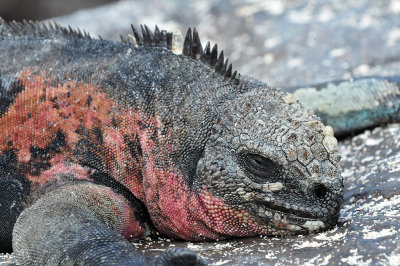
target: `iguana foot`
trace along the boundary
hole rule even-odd
[[[167,266],[174,265],[200,266],[207,265],[208,265],[206,261],[199,255],[195,252],[187,249],[179,248],[174,248],[176,249],[171,249],[167,251],[156,257],[152,260],[150,262],[151,265],[169,265]]]

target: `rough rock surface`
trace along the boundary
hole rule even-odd
[[[183,31],[189,26],[196,26],[203,41],[210,40],[217,43],[241,73],[254,76],[275,86],[290,86],[365,75],[399,75],[400,59],[400,1],[291,1],[276,0],[270,1],[254,0],[245,2],[239,1],[186,1],[182,0],[171,2],[151,0],[147,1],[122,1],[115,4],[83,11],[58,19],[59,23],[75,25],[107,38],[118,39],[117,33],[129,33],[129,24],[145,23],[152,27],[156,24],[172,29],[176,27]],[[400,263],[400,124],[395,124],[374,129],[340,142],[339,146],[342,153],[342,171],[345,178],[345,200],[338,226],[327,232],[314,235],[283,238],[269,238],[263,237],[231,240],[211,243],[191,243],[162,239],[158,241],[146,240],[133,244],[147,254],[156,254],[169,247],[186,247],[197,251],[214,265],[247,264],[323,264],[354,265],[365,264],[396,265]],[[0,257],[0,265],[13,260],[8,256]]]

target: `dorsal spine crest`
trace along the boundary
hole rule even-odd
[[[239,84],[239,76],[236,71],[232,74],[232,65],[227,58],[226,61],[222,49],[218,56],[218,47],[216,43],[210,51],[210,42],[207,42],[204,51],[196,28],[193,28],[193,33],[189,26],[185,37],[182,52],[184,56],[187,56],[200,61],[214,69],[216,73],[220,74],[226,79],[231,79],[237,84]],[[153,33],[146,25],[141,25],[141,35],[139,32],[132,24],[131,26],[137,46],[150,47],[163,47],[171,50],[172,44],[172,32],[168,32],[164,30],[160,30],[156,25]]]
[[[25,21],[19,22],[13,21],[8,23],[1,19],[0,22],[0,38],[18,37],[30,36],[34,37],[53,38],[57,36],[68,38],[92,39],[89,33],[78,29],[74,29],[70,26],[66,27],[60,25],[55,22],[43,23],[32,21]],[[203,50],[197,29],[188,28],[184,41],[182,52],[184,56],[187,56],[200,61],[214,69],[215,72],[219,74],[225,79],[230,79],[236,84],[241,83],[236,71],[232,73],[232,66],[227,59],[225,60],[223,50],[218,54],[218,47],[216,43],[210,51],[210,42],[207,43]],[[163,47],[172,51],[173,33],[165,30],[160,30],[156,25],[153,33],[145,24],[140,26],[141,34],[132,24],[131,26],[136,47],[137,46],[150,47]],[[129,38],[120,35],[121,42],[132,45]],[[104,39],[99,36],[100,41]]]

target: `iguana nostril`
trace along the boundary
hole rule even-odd
[[[315,184],[313,188],[313,193],[319,198],[324,198],[328,191],[327,187],[325,185],[318,183],[319,184]]]

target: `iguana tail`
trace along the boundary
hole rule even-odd
[[[333,127],[336,136],[342,136],[387,123],[400,122],[400,76],[389,76],[385,77],[365,77],[347,80],[341,80],[328,82],[306,86],[294,87],[286,89],[296,95],[299,100],[321,118],[324,123]]]

